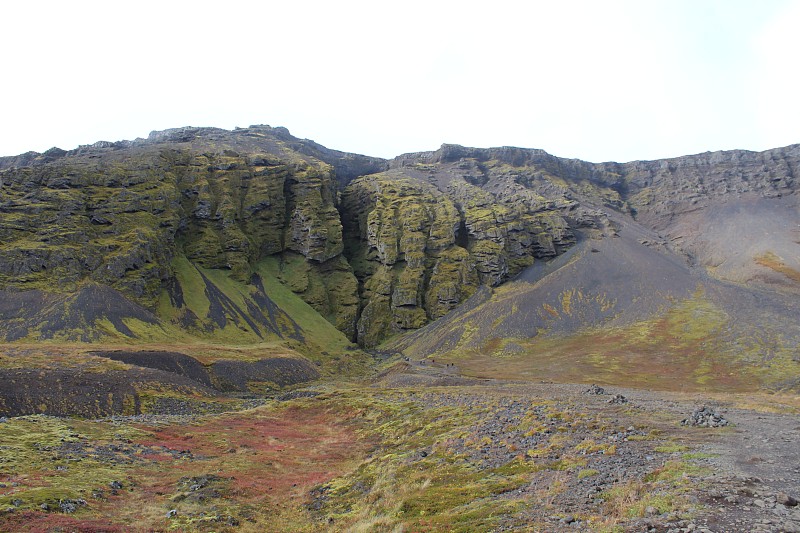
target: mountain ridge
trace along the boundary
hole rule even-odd
[[[796,178],[800,159],[797,146],[761,153],[729,152],[650,162],[597,164],[561,159],[536,149],[444,147],[387,160],[337,152],[279,129],[261,126],[236,130],[176,128],[139,142],[109,143],[0,160],[0,266],[0,482],[0,529],[240,531],[293,530],[800,531],[800,475],[797,443],[800,381],[800,207]]]
[[[595,163],[559,158],[542,150],[512,147],[472,148],[447,143],[434,151],[403,154],[389,160],[341,152],[292,136],[285,127],[255,126],[228,131],[217,128],[173,128],[134,141],[100,142],[67,151],[55,149],[0,158],[0,290],[17,294],[32,290],[74,292],[89,283],[110,287],[158,320],[161,329],[210,338],[232,323],[248,339],[282,338],[281,327],[267,326],[267,294],[257,285],[266,278],[286,286],[351,340],[368,347],[442,319],[485,287],[497,287],[566,253],[582,239],[586,247],[622,237],[631,249],[652,249],[716,278],[787,294],[798,293],[800,262],[797,252],[797,176],[800,171],[800,144],[759,152],[738,150],[720,151],[653,161]],[[41,315],[32,303],[26,329],[31,340],[48,324],[35,322]],[[26,338],[9,329],[14,313],[7,311],[1,333],[7,340]],[[119,318],[114,335],[136,338],[136,331]],[[95,334],[84,330],[74,338],[95,338],[107,335],[107,324]],[[591,324],[589,319],[566,329],[568,334]],[[743,252],[739,235],[751,243]],[[189,303],[177,296],[192,293]],[[606,269],[615,268],[613,253]]]

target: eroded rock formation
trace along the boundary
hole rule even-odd
[[[96,144],[68,151],[58,149],[0,159],[0,289],[10,291],[77,292],[88,283],[111,287],[157,317],[167,298],[177,308],[189,290],[214,291],[206,276],[198,287],[177,287],[180,267],[227,272],[249,303],[231,301],[206,320],[183,310],[172,320],[205,329],[236,314],[243,329],[257,327],[246,308],[267,297],[256,273],[263,260],[275,261],[277,278],[354,341],[370,347],[393,335],[422,326],[452,311],[483,286],[498,286],[538,260],[555,257],[574,245],[579,231],[593,238],[614,237],[618,229],[609,213],[631,217],[665,237],[655,244],[671,247],[704,265],[720,265],[723,276],[735,269],[718,258],[729,252],[694,237],[675,221],[687,224],[693,213],[739,198],[779,198],[794,195],[800,146],[759,153],[732,151],[647,162],[595,164],[558,158],[542,151],[507,147],[483,149],[444,145],[437,151],[403,155],[391,161],[339,152],[291,136],[286,129],[256,126],[232,131],[209,128],[182,128],[153,133],[148,139]],[[781,257],[782,248],[754,249],[757,274],[768,281],[790,277],[798,269]]]

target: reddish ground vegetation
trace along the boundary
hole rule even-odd
[[[94,447],[75,444],[70,448],[70,457],[81,461],[70,463],[69,471],[84,467],[93,490],[73,488],[75,507],[72,512],[60,508],[62,495],[47,503],[50,509],[31,507],[33,495],[19,492],[23,507],[0,515],[0,531],[161,531],[171,529],[191,531],[260,531],[268,523],[294,524],[312,488],[347,473],[363,458],[366,445],[357,438],[355,425],[349,423],[353,416],[346,408],[333,411],[301,400],[292,406],[278,406],[196,418],[190,423],[138,423],[137,436],[123,440],[116,438],[111,445],[120,452],[102,457],[93,453]],[[3,476],[6,486],[16,481],[26,490],[36,487],[65,486],[55,482],[63,473],[49,466],[41,470],[37,466],[21,476]],[[43,452],[48,457],[61,453],[56,450]]]
[[[24,531],[34,533],[45,532],[68,531],[72,533],[122,533],[131,531],[130,526],[122,526],[107,519],[98,520],[92,519],[82,519],[59,513],[52,513],[48,514],[32,512],[22,512],[6,515],[3,520],[2,525],[4,531]]]
[[[172,425],[152,431],[152,437],[141,442],[148,447],[166,449],[164,454],[153,457],[154,461],[136,470],[132,475],[140,481],[138,498],[164,509],[174,503],[182,479],[203,477],[213,472],[214,477],[223,481],[217,483],[214,496],[236,506],[280,507],[288,500],[304,497],[311,488],[342,474],[351,460],[359,456],[364,447],[359,445],[353,429],[342,423],[340,412],[337,417],[321,409],[306,407],[281,410],[258,410],[221,416],[190,425]],[[173,461],[167,470],[164,460],[169,457]],[[176,460],[175,451],[181,455]]]

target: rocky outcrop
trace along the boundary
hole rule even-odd
[[[370,347],[388,336],[419,327],[446,314],[471,296],[480,285],[496,286],[516,275],[539,258],[555,257],[576,242],[572,226],[597,225],[585,209],[569,197],[569,191],[526,167],[514,167],[503,161],[487,159],[484,153],[466,152],[476,157],[463,157],[453,160],[452,147],[443,147],[444,155],[404,157],[392,163],[390,171],[357,179],[344,190],[342,208],[348,256],[359,280],[362,309],[357,331],[358,341]]]
[[[352,295],[326,298],[300,290],[299,294],[342,329],[352,335],[358,310],[353,272],[342,258],[342,233],[337,206],[338,182],[334,165],[292,150],[287,143],[324,156],[333,163],[368,169],[379,167],[380,160],[316,149],[314,144],[295,139],[282,129],[259,127],[231,132],[209,128],[184,128],[154,133],[146,140],[122,143],[100,143],[65,152],[5,158],[0,189],[0,289],[76,291],[86,280],[112,287],[152,311],[175,276],[173,260],[182,255],[202,268],[229,270],[235,280],[248,284],[257,261],[276,254],[298,254],[320,284],[348,289]]]
[[[342,250],[341,226],[335,203],[336,191],[332,168],[322,163],[313,164],[291,163],[272,157],[244,156],[229,151],[214,155],[185,153],[169,154],[177,174],[175,182],[181,198],[178,237],[189,260],[208,268],[230,269],[238,279],[246,279],[251,273],[251,265],[262,257],[286,251],[300,252],[309,262],[324,262],[340,254]]]
[[[391,161],[340,152],[291,136],[285,128],[254,126],[233,131],[187,127],[152,133],[147,139],[96,143],[68,151],[57,149],[0,159],[0,289],[10,294],[26,291],[42,301],[63,301],[49,293],[80,293],[86,287],[109,287],[134,303],[145,327],[164,314],[162,303],[168,298],[177,311],[169,313],[171,322],[198,332],[233,324],[255,338],[274,330],[291,337],[297,332],[287,317],[274,320],[274,304],[258,284],[258,265],[268,259],[277,265],[276,277],[350,338],[370,347],[397,333],[415,329],[450,312],[482,287],[502,284],[539,260],[558,256],[576,243],[576,231],[593,238],[618,236],[617,214],[632,217],[656,233],[648,245],[672,248],[729,279],[749,281],[736,272],[794,287],[799,269],[788,248],[769,243],[751,250],[751,269],[724,263],[730,251],[686,233],[686,225],[707,225],[707,219],[694,215],[738,198],[783,199],[782,213],[796,209],[796,202],[786,200],[796,191],[800,145],[758,153],[739,151],[709,153],[661,161],[597,164],[555,157],[541,150],[506,147],[483,149],[446,145],[435,151],[403,155]],[[223,271],[248,289],[240,297],[220,297],[202,271]],[[177,288],[188,294],[187,276],[217,304],[195,309],[182,308]],[[14,335],[37,330],[33,323],[20,317]],[[727,239],[723,229],[708,234],[718,241]],[[763,213],[774,209],[773,203],[757,206]],[[127,335],[121,318],[117,330]]]
[[[796,191],[798,186],[796,177],[800,171],[800,144],[761,152],[753,152],[741,150],[712,152],[657,161],[638,161],[622,164],[605,164],[599,165],[605,180],[609,175],[615,176],[620,187],[624,187],[627,201],[637,215],[637,219],[657,229],[663,229],[675,215],[705,207],[714,202],[725,201],[750,194],[768,198],[778,198]]]
[[[391,162],[329,150],[310,141],[295,139],[283,128],[255,127],[231,132],[210,128],[181,128],[152,133],[146,140],[107,143],[4,159],[1,238],[0,287],[16,290],[46,290],[56,278],[61,289],[75,291],[86,281],[111,287],[153,312],[165,289],[176,286],[175,258],[184,257],[199,268],[230,271],[232,279],[249,284],[256,264],[265,257],[280,256],[280,279],[345,334],[373,346],[394,333],[414,329],[449,312],[481,286],[501,284],[540,257],[553,257],[574,243],[570,220],[561,215],[579,205],[565,196],[563,188],[543,180],[545,196],[529,187],[536,175],[523,173],[532,156],[553,159],[543,152],[505,149],[485,154],[458,147],[443,147],[434,158],[422,155]],[[244,320],[241,326],[253,331],[241,311],[232,312],[227,320]],[[187,315],[179,323],[199,327],[200,318]],[[348,225],[349,252],[345,254],[342,221]],[[221,323],[222,314],[206,324]]]
[[[406,330],[419,328],[430,320],[442,316],[475,291],[480,281],[473,268],[469,252],[458,243],[461,218],[453,202],[431,185],[393,173],[374,175],[358,179],[345,189],[343,196],[344,223],[349,249],[347,254],[359,280],[362,308],[357,327],[358,340],[371,347],[387,336]]]

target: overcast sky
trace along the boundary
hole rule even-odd
[[[556,155],[595,161],[653,159],[724,149],[761,150],[800,142],[800,0],[465,1],[260,1],[31,1],[1,3],[0,156],[145,136],[152,130],[191,125],[229,128],[260,124],[287,127],[293,134],[335,149],[385,157],[437,148],[442,142],[484,147],[506,145],[540,148]]]

